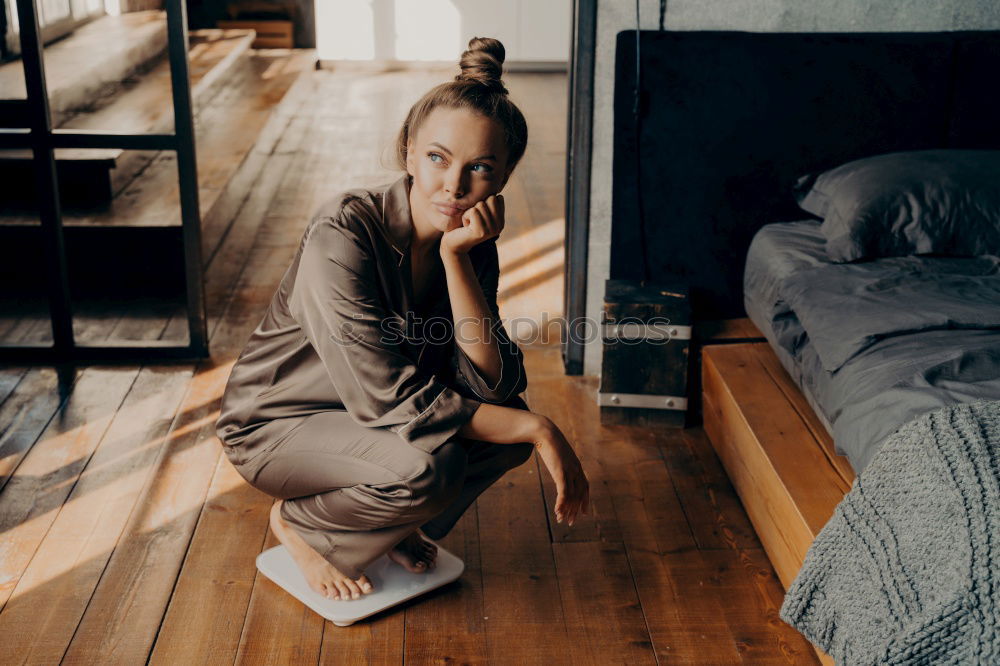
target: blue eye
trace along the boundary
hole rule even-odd
[[[482,173],[488,173],[492,171],[492,168],[488,165],[484,163],[478,163],[474,165],[473,164],[473,168],[480,167],[484,167],[484,170],[480,172]]]
[[[442,156],[440,154],[436,153],[429,153],[428,155],[432,162],[433,162],[437,163],[437,159],[436,161],[435,158],[439,158],[443,160]]]

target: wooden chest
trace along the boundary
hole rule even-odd
[[[691,333],[691,310],[687,285],[662,282],[641,284],[632,280],[607,280],[601,326],[603,352],[602,369],[598,397],[602,424],[623,424],[641,426],[685,427],[687,419],[688,362]]]

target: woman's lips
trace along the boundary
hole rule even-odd
[[[465,208],[435,203],[435,207],[443,214],[452,217],[459,215],[464,212]]]

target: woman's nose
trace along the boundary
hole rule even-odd
[[[444,186],[445,191],[452,195],[456,199],[460,198],[465,194],[466,190],[462,171],[456,170],[451,170],[446,176]]]

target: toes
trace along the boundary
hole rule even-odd
[[[408,571],[415,573],[423,573],[434,566],[434,561],[437,551],[437,547],[421,540],[420,544],[412,544],[408,546],[394,548],[392,552],[391,558],[401,565]]]
[[[368,594],[372,592],[374,588],[367,576],[363,575],[357,580],[357,582],[363,593]]]
[[[356,599],[360,598],[361,594],[361,587],[354,581],[349,579],[344,582],[350,593],[352,599]]]
[[[364,594],[368,594],[374,591],[374,587],[366,575],[363,575],[356,580],[348,578],[341,578],[337,577],[317,585],[314,589],[322,596],[328,599],[335,600],[344,600],[359,599]]]

